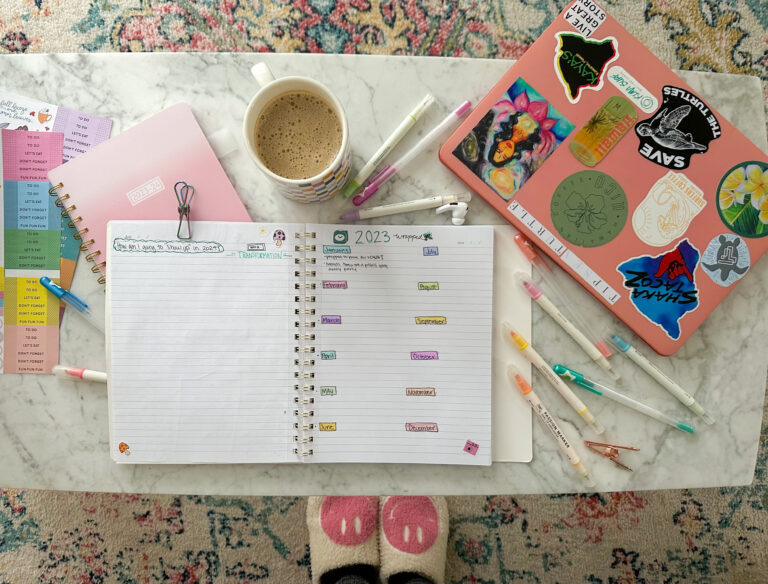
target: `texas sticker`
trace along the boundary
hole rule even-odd
[[[662,104],[653,116],[637,124],[634,129],[639,139],[638,153],[647,159],[663,167],[678,170],[688,168],[692,155],[708,151],[708,143],[722,135],[719,122],[708,106],[694,94],[684,89],[672,86],[664,86],[662,92]]]
[[[574,33],[560,32],[555,35],[557,42],[554,63],[558,78],[564,87],[568,98],[571,103],[578,103],[583,89],[599,90],[603,85],[604,74],[608,64],[618,58],[618,44],[615,38],[610,37],[600,40],[589,40],[583,36]]]
[[[699,291],[696,285],[694,274],[701,254],[685,238],[673,249],[656,256],[641,256],[629,259],[616,268],[624,276],[623,286],[631,291],[630,298],[631,302],[640,313],[653,323],[661,327],[671,339],[680,338],[680,329],[679,320],[687,313],[696,309],[699,305]]]

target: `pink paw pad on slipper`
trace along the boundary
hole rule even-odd
[[[384,583],[394,574],[406,572],[419,574],[428,578],[437,584],[444,582],[445,561],[449,526],[447,505],[444,497],[406,496],[395,496],[382,499],[380,509],[380,528],[381,578]]]
[[[309,497],[307,509],[307,521],[310,537],[310,552],[312,568],[313,583],[317,584],[323,574],[346,566],[363,565],[378,567],[379,563],[378,528],[378,498],[361,496],[353,497],[328,497]]]

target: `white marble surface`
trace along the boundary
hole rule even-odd
[[[342,100],[350,120],[355,167],[359,167],[411,105],[429,90],[440,102],[401,147],[414,143],[422,132],[463,99],[478,100],[509,66],[510,62],[432,58],[230,54],[95,54],[0,56],[0,87],[113,118],[115,134],[164,107],[181,100],[190,103],[206,133],[226,126],[240,139],[240,119],[257,86],[248,68],[260,59],[268,62],[276,74],[309,74],[330,86]],[[107,399],[104,385],[62,382],[52,376],[0,376],[0,486],[56,489],[214,494],[411,493],[431,492],[448,494],[568,492],[585,489],[539,424],[534,424],[534,460],[530,464],[498,463],[488,468],[375,465],[116,466],[108,456]],[[628,473],[580,447],[601,491],[748,484],[752,479],[757,451],[768,356],[761,343],[765,337],[768,309],[761,292],[768,288],[768,260],[761,261],[674,358],[651,357],[683,384],[719,419],[717,425],[688,436],[608,402],[581,395],[607,428],[606,437],[615,443],[638,446],[641,451],[623,456],[636,472]],[[349,203],[340,199],[314,206],[293,203],[274,195],[241,149],[222,161],[255,220],[332,222]],[[759,82],[753,78],[688,73],[686,79],[765,150],[765,130]],[[381,203],[465,189],[437,160],[434,150],[419,157],[405,174],[377,196]],[[103,370],[105,366],[103,340],[71,312],[66,315],[61,330],[61,362]],[[534,309],[534,342],[547,359],[569,363],[595,373],[576,347],[539,309]],[[626,360],[618,364],[631,391],[661,408],[687,418],[687,411]],[[633,341],[637,339],[574,283],[571,294],[581,309],[603,329],[617,330]],[[535,386],[570,434],[590,438],[581,421],[538,377]],[[73,286],[97,306],[103,306],[103,293],[81,259]],[[471,204],[469,224],[502,223],[500,217],[479,199]],[[379,220],[383,222],[444,223],[429,211]],[[509,349],[497,342],[494,359],[496,366],[508,359]]]

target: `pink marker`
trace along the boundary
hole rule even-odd
[[[550,266],[539,253],[531,242],[523,235],[518,233],[514,237],[515,242],[526,258],[536,270],[548,286],[551,293],[556,295],[556,299],[564,306],[569,315],[571,320],[576,322],[581,329],[585,331],[591,337],[593,342],[600,352],[607,358],[611,357],[612,353],[606,342],[594,333],[584,319],[580,317],[579,312],[570,301],[567,295],[563,293],[561,288],[556,280],[556,275]]]
[[[535,302],[575,341],[584,351],[588,355],[603,369],[617,379],[619,377],[610,364],[607,359],[589,339],[557,308],[525,274],[518,272],[514,276]]]
[[[62,365],[55,365],[52,372],[58,377],[66,379],[77,379],[87,381],[92,381],[102,383],[107,383],[107,373],[81,368],[70,367]]]
[[[353,202],[355,206],[359,206],[377,192],[381,186],[407,165],[414,158],[429,147],[447,130],[456,124],[471,109],[471,101],[464,101],[457,109],[452,112],[439,124],[429,132],[409,151],[393,164],[385,166],[370,182],[364,189],[362,194],[358,195],[353,198]]]

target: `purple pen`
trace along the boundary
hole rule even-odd
[[[355,206],[359,206],[377,192],[382,185],[403,168],[414,158],[429,147],[449,128],[456,124],[471,108],[471,101],[464,101],[457,109],[452,112],[439,124],[429,132],[410,150],[392,165],[387,166],[372,179],[370,183],[366,186],[361,194],[354,197],[353,202]]]

